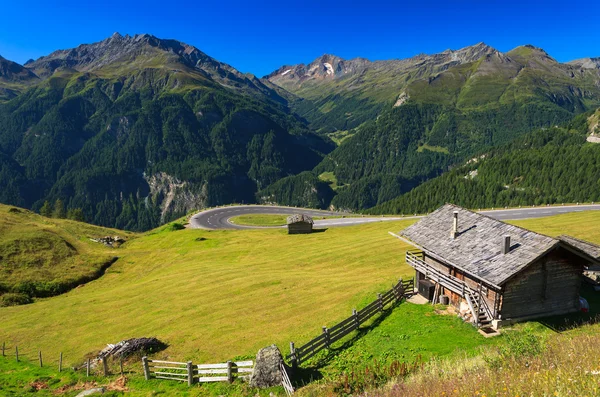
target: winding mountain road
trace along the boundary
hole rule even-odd
[[[215,229],[250,229],[259,227],[238,225],[230,222],[231,218],[242,215],[264,214],[283,215],[290,215],[299,213],[306,214],[314,218],[332,216],[338,216],[349,215],[344,213],[289,207],[254,205],[239,205],[212,209],[201,212],[191,217],[190,222],[191,228]],[[600,203],[590,205],[550,206],[480,211],[483,214],[501,220],[514,220],[543,217],[565,213],[595,210],[600,210]],[[365,216],[361,217],[335,218],[331,219],[315,219],[315,227],[319,228],[337,226],[346,226],[374,222],[398,220],[403,219],[420,218],[419,216],[413,217],[381,217]]]

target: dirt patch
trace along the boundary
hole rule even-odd
[[[36,390],[37,391],[44,389],[48,389],[48,384],[45,382],[44,382],[37,380],[30,384],[31,388]]]
[[[128,378],[124,376],[120,376],[114,381],[108,384],[107,389],[107,390],[112,391],[118,391],[125,392],[129,390],[127,386],[126,386],[128,379]]]
[[[94,388],[98,387],[98,386],[97,382],[93,381],[95,382],[78,382],[77,384],[73,385],[65,385],[58,388],[53,391],[53,394],[57,395],[61,395],[68,392],[74,391],[85,390]]]
[[[440,307],[439,309],[435,309],[435,312],[440,315],[457,315],[458,313],[455,307],[451,305],[449,305],[442,309]]]

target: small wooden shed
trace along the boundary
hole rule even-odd
[[[482,327],[492,325],[495,329],[503,322],[511,322],[568,313],[579,310],[579,294],[584,268],[598,264],[598,256],[593,255],[593,244],[565,236],[553,238],[482,215],[451,204],[447,204],[399,233],[400,237],[419,249],[406,252],[406,262],[416,270],[416,285],[423,284],[423,294],[437,298],[444,295],[463,313],[463,317]]]
[[[287,220],[288,234],[308,234],[312,232],[313,226],[313,220],[310,216],[303,214],[296,214],[288,217]]]

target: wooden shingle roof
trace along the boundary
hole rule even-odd
[[[465,272],[487,283],[498,287],[540,257],[560,244],[559,240],[508,224],[484,215],[479,214],[451,204],[447,204],[402,231],[400,235],[409,240],[431,256]],[[451,238],[451,232],[453,228],[453,214],[456,210],[458,214],[458,234],[456,238]],[[505,234],[511,237],[510,250],[506,255],[501,252]]]
[[[557,237],[560,240],[567,243],[595,259],[600,259],[600,246],[571,236],[565,235],[561,235]]]

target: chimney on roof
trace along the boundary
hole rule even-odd
[[[503,254],[506,254],[510,252],[511,239],[510,235],[505,235],[503,240],[502,251]]]
[[[454,211],[453,216],[453,227],[451,233],[451,238],[454,239],[458,236],[458,211]]]

